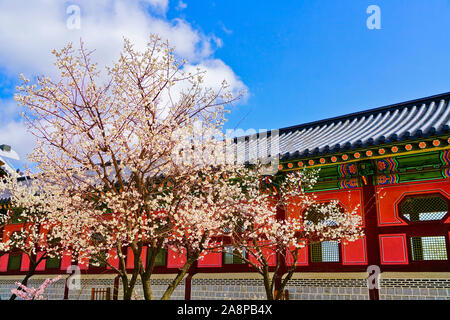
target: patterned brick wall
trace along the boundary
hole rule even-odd
[[[367,283],[365,279],[292,279],[288,284],[287,288],[289,291],[290,299],[293,300],[369,300],[369,291],[367,287]]]
[[[287,286],[291,300],[369,300],[369,293],[365,279],[360,277],[345,279],[333,278],[332,273],[323,278],[318,278],[322,275],[300,275],[296,278],[292,279]],[[264,300],[266,296],[262,280],[253,274],[241,275],[237,274],[225,276],[221,274],[211,275],[199,274],[192,277],[191,290],[191,300],[234,300],[238,299],[249,300]],[[450,278],[444,275],[424,276],[423,274],[406,276],[394,274],[385,277],[381,276],[379,294],[381,300],[395,299],[416,300],[429,299],[450,300]],[[112,298],[114,283],[114,278],[96,278],[92,274],[91,278],[82,277],[80,290],[69,290],[69,300],[91,300],[91,289],[110,288]],[[65,279],[61,279],[47,288],[44,299],[57,300],[63,299],[64,295]],[[5,300],[11,296],[10,290],[15,287],[15,282],[23,279],[19,277],[0,278],[0,299]],[[154,299],[159,299],[172,279],[168,278],[152,279],[152,288]],[[185,280],[173,292],[172,299],[177,300],[183,300],[185,296]],[[143,299],[142,283],[138,280],[136,284],[134,299]],[[46,276],[39,276],[39,278],[31,279],[28,285],[38,288],[43,282]],[[121,283],[119,281],[119,299],[122,299]],[[55,276],[47,276],[51,279]]]
[[[408,279],[390,278],[388,279],[380,279],[380,287],[379,292],[380,296],[380,300],[450,300],[450,279]]]
[[[286,288],[289,291],[291,300],[342,300],[346,299],[357,300],[369,300],[369,293],[365,279],[292,279]],[[262,279],[222,279],[218,278],[210,279],[195,278],[192,279],[192,287],[191,298],[194,300],[202,300],[206,299],[217,300],[233,300],[237,299],[262,300],[266,299],[265,291]]]
[[[101,289],[110,288],[111,298],[112,299],[114,288],[114,278],[104,279],[99,279],[94,277],[86,279],[82,277],[80,284],[81,288],[69,290],[68,298],[71,300],[90,300],[91,296],[92,288]],[[62,300],[64,297],[65,279],[61,279],[47,288],[44,295],[44,299],[53,300]],[[5,300],[9,299],[11,295],[11,289],[16,288],[14,282],[23,280],[20,278],[9,278],[7,279],[0,279],[0,299]],[[154,299],[160,299],[171,281],[171,279],[152,279],[152,288]],[[183,300],[185,297],[185,282],[184,281],[177,287],[172,295],[171,299],[176,300]],[[143,293],[141,281],[138,280],[135,287],[135,294],[133,295],[133,299],[143,299]],[[41,279],[31,279],[29,282],[29,286],[38,287],[46,280],[43,278]],[[123,298],[121,284],[119,281],[119,300]],[[49,276],[49,278],[53,278],[55,276]]]
[[[209,279],[193,278],[191,285],[191,300],[235,300],[239,299],[248,300],[258,300],[266,298],[263,282],[261,279]]]
[[[48,286],[43,295],[44,299],[53,300],[62,300],[64,296],[65,279],[60,279],[60,280]],[[24,278],[19,278],[15,279],[0,279],[0,300],[8,300],[11,295],[11,289],[16,288],[15,282],[21,282]],[[46,280],[44,279],[30,279],[27,286],[37,288]],[[55,276],[49,276],[49,278],[53,278]],[[16,299],[21,300],[20,297]]]

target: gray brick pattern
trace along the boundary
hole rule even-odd
[[[292,279],[287,286],[291,300],[365,300],[370,299],[365,279]],[[238,299],[249,300],[265,300],[265,292],[262,279],[209,279],[193,278],[191,296],[192,300],[234,300]],[[379,292],[381,300],[429,300],[450,300],[450,279],[391,279],[380,279],[380,288]],[[69,299],[76,300],[90,300],[92,288],[111,288],[111,295],[113,294],[114,279],[81,279],[81,290],[69,290]],[[63,299],[64,295],[65,280],[61,279],[47,288],[44,294],[44,299],[55,300]],[[10,290],[16,287],[14,283],[22,279],[0,279],[0,299],[4,300],[9,299],[11,294]],[[152,287],[154,299],[159,299],[172,279],[152,279]],[[183,300],[185,295],[185,285],[184,281],[177,288],[172,296],[173,300]],[[134,299],[143,299],[142,283],[138,280],[136,284]],[[31,279],[28,285],[37,288],[42,284],[45,279]],[[121,285],[119,281],[119,299],[122,299]]]
[[[64,296],[65,279],[61,279],[47,287],[43,294],[43,298],[47,300],[62,300]],[[20,282],[24,279],[22,278],[15,280],[0,280],[0,300],[8,300],[11,295],[11,289],[17,288],[14,282]],[[37,288],[46,280],[44,279],[30,279],[28,282],[28,287],[32,287]],[[17,300],[21,300],[21,298],[16,298]]]
[[[191,300],[236,300],[240,299],[245,300],[264,300],[266,296],[264,288],[263,281],[258,279],[196,279],[192,279],[191,296]]]
[[[380,288],[379,290],[380,300],[450,300],[450,279],[380,279]]]
[[[365,279],[293,279],[288,283],[287,290],[289,290],[291,300],[369,300],[369,292],[366,281]]]
[[[290,291],[290,300],[341,300],[348,299],[369,300],[369,295],[365,279],[295,279],[290,281],[286,289]],[[265,300],[266,296],[262,279],[192,279],[192,289],[191,298],[194,300],[228,300],[242,299],[247,300]]]

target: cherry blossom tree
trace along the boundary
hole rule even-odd
[[[50,227],[51,223],[48,214],[48,207],[55,208],[55,206],[50,206],[50,202],[54,199],[51,188],[43,189],[43,185],[41,180],[31,176],[17,177],[9,175],[4,175],[0,181],[0,194],[9,196],[9,208],[6,213],[0,216],[0,225],[6,226],[12,222],[16,224],[19,228],[15,228],[14,232],[4,230],[3,235],[3,240],[0,244],[0,253],[10,253],[19,252],[25,254],[29,261],[29,267],[20,287],[16,290],[21,291],[21,287],[27,285],[29,279],[34,275],[39,264],[45,263],[48,258],[56,257],[60,255],[60,248],[58,239],[54,237]],[[12,292],[11,300],[16,299],[16,293]]]
[[[306,246],[324,241],[354,241],[363,236],[361,217],[356,214],[356,207],[350,212],[345,212],[339,205],[337,201],[322,203],[316,201],[316,197],[311,190],[317,181],[318,170],[301,170],[272,177],[266,176],[263,180],[262,190],[271,196],[272,201],[271,206],[272,210],[262,213],[251,210],[236,210],[230,219],[231,225],[230,243],[233,249],[229,254],[236,256],[256,270],[263,278],[267,300],[278,300],[282,298],[284,290],[289,281],[295,273],[300,250]]]
[[[187,248],[200,248],[198,237],[203,231],[210,230],[215,220],[208,216],[205,203],[212,201],[210,196],[206,195],[196,202],[192,194],[199,190],[211,190],[207,178],[228,170],[216,139],[224,122],[225,107],[241,95],[231,95],[225,82],[215,89],[203,85],[204,71],[184,72],[185,61],[177,59],[168,43],[152,34],[143,52],[137,50],[125,38],[123,50],[117,62],[105,71],[100,71],[92,60],[92,52],[87,51],[82,42],[77,52],[71,45],[54,52],[61,79],[54,81],[47,77],[37,77],[36,84],[22,76],[23,83],[15,99],[24,106],[30,132],[36,136],[38,145],[29,157],[41,174],[41,181],[54,190],[53,197],[61,199],[48,205],[55,206],[51,212],[52,230],[61,240],[64,250],[70,250],[77,261],[90,261],[107,265],[121,277],[124,299],[130,299],[137,280],[141,278],[146,299],[152,299],[150,281],[157,254],[170,243],[175,245],[184,239],[195,239]],[[134,268],[127,271],[126,254],[127,248],[131,248],[134,259]],[[194,231],[189,228],[195,220],[205,222],[205,226]],[[145,246],[151,251],[147,265],[141,256]],[[200,238],[202,245],[208,246],[208,231]]]

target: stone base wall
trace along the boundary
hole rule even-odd
[[[288,283],[287,290],[289,290],[289,294],[290,300],[369,300],[369,292],[366,281],[365,279],[293,279]]]
[[[12,296],[11,289],[17,288],[16,282],[21,282],[23,279],[23,277],[0,277],[0,300],[7,300]],[[42,297],[47,300],[61,300],[64,298],[65,282],[65,278],[63,278],[58,281],[54,283],[47,287]],[[28,281],[28,287],[32,287],[37,288],[44,282],[46,278],[33,278]],[[48,276],[48,278],[55,278],[54,274],[53,276]],[[21,300],[21,298],[17,297],[16,300]]]
[[[286,288],[289,292],[289,300],[369,300],[369,295],[365,273],[340,274],[332,273],[299,273],[293,277]],[[436,300],[450,300],[450,273],[408,273],[389,272],[381,274],[380,281],[379,296],[380,300]],[[227,274],[195,274],[191,281],[191,300],[265,300],[266,296],[262,278],[257,273]],[[69,290],[69,300],[90,300],[92,288],[99,289],[110,288],[111,300],[113,297],[115,275],[81,275],[81,290]],[[11,289],[16,288],[15,282],[20,282],[23,278],[19,276],[0,276],[0,300],[8,300],[11,295]],[[174,275],[155,275],[151,282],[154,299],[160,299]],[[66,279],[69,275],[63,275],[64,278],[49,286],[44,293],[44,299],[55,300],[63,300]],[[48,278],[54,278],[56,275],[37,275],[30,279],[28,285],[37,288]],[[185,300],[185,279],[181,284],[176,288],[171,298],[173,300]],[[136,284],[133,299],[143,300],[143,292],[140,278]],[[123,298],[121,284],[119,280],[119,300]]]
[[[80,289],[73,289],[68,291],[68,296],[69,300],[91,300],[92,288],[99,289],[103,289],[110,288],[110,296],[113,300],[114,286],[114,276],[88,275],[82,275],[80,282]],[[60,300],[64,299],[64,294],[66,281],[65,277],[49,286],[45,291],[43,297],[47,300]],[[11,295],[11,289],[16,288],[15,282],[21,282],[23,277],[10,276],[0,277],[0,299],[5,300],[9,299]],[[160,299],[173,278],[166,279],[152,279],[152,289],[154,299]],[[37,288],[44,282],[46,278],[54,278],[56,275],[38,275],[29,280],[28,285],[32,287]],[[177,287],[172,295],[171,299],[176,300],[184,300],[185,296],[185,280]],[[143,300],[142,282],[138,280],[135,287],[132,299]],[[123,298],[121,282],[119,280],[119,288],[118,297],[120,301]]]
[[[289,300],[369,300],[369,292],[366,281],[363,277],[365,274],[352,275],[356,278],[333,278],[337,274],[297,274],[288,284],[285,290],[289,290]],[[256,274],[197,274],[192,279],[192,283],[191,300],[234,300],[238,299],[251,300],[266,300],[266,295],[262,278]]]
[[[389,278],[380,278],[380,285],[379,294],[380,300],[450,300],[450,278],[419,278],[413,277],[409,278],[389,277]]]
[[[191,285],[191,300],[265,300],[266,296],[262,279],[253,279],[243,278],[229,279],[219,278],[213,279],[197,278],[193,277]],[[306,300],[327,299],[331,300],[340,299],[368,299],[368,292],[367,287],[364,288],[361,280],[344,280],[340,279],[336,280],[324,279],[293,279],[286,289],[290,291],[290,300]],[[92,288],[101,289],[110,287],[112,299],[114,284],[114,279],[92,279],[81,279],[81,289],[77,290],[70,290],[68,296],[70,300],[90,300]],[[43,298],[51,300],[60,300],[64,298],[64,294],[65,280],[63,279],[48,287]],[[9,299],[11,289],[16,287],[14,283],[22,280],[18,278],[16,279],[0,280],[0,297],[2,300]],[[160,299],[171,279],[154,279],[152,282],[152,288],[154,299]],[[185,281],[176,288],[171,298],[172,300],[183,300],[185,296]],[[135,293],[133,298],[138,300],[143,299],[142,281],[138,280],[135,287]],[[46,279],[30,279],[29,285],[37,288]],[[121,284],[119,281],[119,300],[123,298]]]
[[[264,300],[266,296],[262,279],[246,279],[242,278],[232,279],[219,279],[197,278],[194,276],[191,283],[191,299],[194,300]]]

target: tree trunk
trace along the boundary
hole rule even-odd
[[[124,288],[124,291],[123,300],[127,301],[131,300],[133,291],[133,288],[126,287],[128,288]]]
[[[181,268],[176,277],[170,284],[164,293],[161,299],[162,300],[169,300],[174,291],[179,284],[187,273],[194,262],[197,260],[198,256],[194,256],[194,257],[189,258],[183,267]]]
[[[142,248],[142,245],[137,246],[137,248],[135,244],[132,244],[131,247],[133,251],[134,257],[134,269],[130,280],[128,279],[128,275],[126,269],[126,262],[123,255],[119,256],[119,263],[121,271],[121,275],[123,288],[123,300],[131,300],[134,290],[138,276],[141,274],[142,264],[140,257]],[[122,248],[118,248],[118,250]]]
[[[291,279],[295,271],[295,266],[288,271],[288,272],[286,276],[281,283],[279,287],[279,291],[276,296],[275,299],[276,300],[280,300],[281,297],[288,283]]]
[[[142,286],[143,286],[144,298],[146,300],[153,300],[153,296],[151,286],[150,276],[141,276]]]
[[[271,285],[271,281],[269,273],[268,268],[264,268],[263,273],[264,281],[264,285],[266,293],[267,300],[274,300],[273,295],[273,288]]]
[[[134,288],[132,286],[130,289],[129,282],[126,274],[125,276],[121,276],[122,280],[123,292],[123,300],[131,300],[132,294]]]
[[[151,286],[151,278],[156,261],[157,256],[161,250],[163,242],[164,241],[159,241],[156,246],[149,247],[149,251],[151,251],[147,254],[151,254],[150,260],[147,265],[146,271],[142,265],[141,272],[141,280],[143,288],[144,295],[144,299],[147,300],[153,300],[153,296]]]
[[[130,280],[128,281],[127,275],[125,275],[126,281],[123,277],[122,279],[123,287],[123,299],[126,300],[131,300],[134,290],[136,283],[137,278],[138,276],[137,274],[133,274]]]

